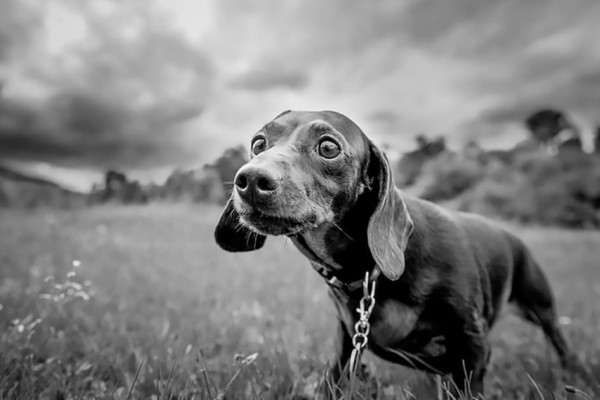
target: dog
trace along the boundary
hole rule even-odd
[[[564,367],[575,359],[558,325],[553,295],[546,277],[522,241],[493,222],[473,214],[448,211],[437,205],[402,193],[395,186],[391,167],[386,157],[348,117],[332,111],[284,111],[251,137],[251,160],[239,169],[235,177],[233,192],[215,229],[215,241],[225,250],[235,252],[255,250],[263,246],[268,235],[286,235],[326,280],[338,314],[336,358],[329,368],[333,382],[339,382],[347,373],[353,346],[352,340],[359,315],[355,312],[363,295],[362,283],[367,271],[376,279],[375,305],[370,318],[368,349],[387,361],[451,377],[454,389],[467,387],[473,394],[483,394],[485,373],[490,357],[488,334],[506,303],[514,303],[523,317],[541,328],[555,349]]]

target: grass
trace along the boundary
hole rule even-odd
[[[321,378],[333,345],[335,312],[322,281],[290,243],[280,238],[270,238],[264,250],[245,254],[232,254],[221,251],[213,241],[212,230],[221,210],[217,207],[185,205],[154,205],[143,207],[108,206],[70,212],[45,211],[23,212],[3,210],[0,215],[0,399],[104,399],[279,399],[313,397],[315,383]],[[557,298],[562,325],[571,344],[593,375],[600,378],[600,233],[534,228],[512,227],[533,250],[549,276]],[[600,388],[560,369],[556,358],[540,331],[510,314],[502,319],[492,333],[493,356],[486,382],[487,399],[571,399],[600,398]],[[433,377],[389,364],[367,354],[366,360],[381,383],[380,399],[433,399],[436,393]]]

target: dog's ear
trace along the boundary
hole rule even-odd
[[[241,224],[239,214],[235,209],[233,203],[233,199],[229,199],[218,223],[215,230],[215,239],[218,245],[225,250],[232,252],[240,252],[256,250],[261,248],[264,244],[266,240],[266,236],[254,232]]]
[[[367,172],[367,177],[369,185],[374,192],[376,203],[375,209],[368,222],[368,244],[374,260],[384,276],[391,280],[397,280],[405,270],[405,260],[404,255],[409,237],[413,229],[413,223],[408,212],[406,205],[395,186],[391,169],[386,156],[373,144],[369,142],[370,156]]]

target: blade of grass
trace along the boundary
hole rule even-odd
[[[165,392],[167,392],[168,394],[170,384],[172,379],[174,370],[177,363],[177,360],[174,360],[168,376],[165,388]]]
[[[527,374],[528,379],[529,379],[536,390],[541,400],[544,400],[544,397],[539,387],[535,381],[531,376],[530,374]]]
[[[127,400],[130,400],[136,383],[137,381],[143,365],[144,364],[144,360],[141,361],[133,381],[128,393]]]
[[[202,362],[202,370],[201,370],[204,381],[209,397],[210,400],[214,399],[213,398],[210,382],[208,375],[208,370],[207,365],[204,358],[201,350],[199,349],[197,352],[197,356],[199,361]]]

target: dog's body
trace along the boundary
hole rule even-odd
[[[337,358],[332,366],[332,378],[337,381],[347,366],[352,348],[352,337],[358,316],[356,309],[363,293],[350,284],[360,282],[367,272],[377,268],[383,274],[377,279],[376,304],[371,317],[368,348],[385,360],[436,373],[451,375],[457,387],[462,388],[468,375],[473,393],[483,392],[483,380],[490,353],[487,336],[506,301],[515,302],[525,318],[541,327],[555,348],[563,364],[569,363],[572,357],[557,324],[552,293],[545,277],[527,249],[520,240],[491,222],[475,215],[447,211],[429,202],[402,195],[395,187],[387,159],[348,118],[334,112],[284,112],[254,136],[252,160],[237,173],[234,193],[216,230],[217,243],[229,251],[248,251],[262,246],[266,234],[283,234],[289,236],[295,245],[324,276],[336,278],[328,280],[339,318]]]

